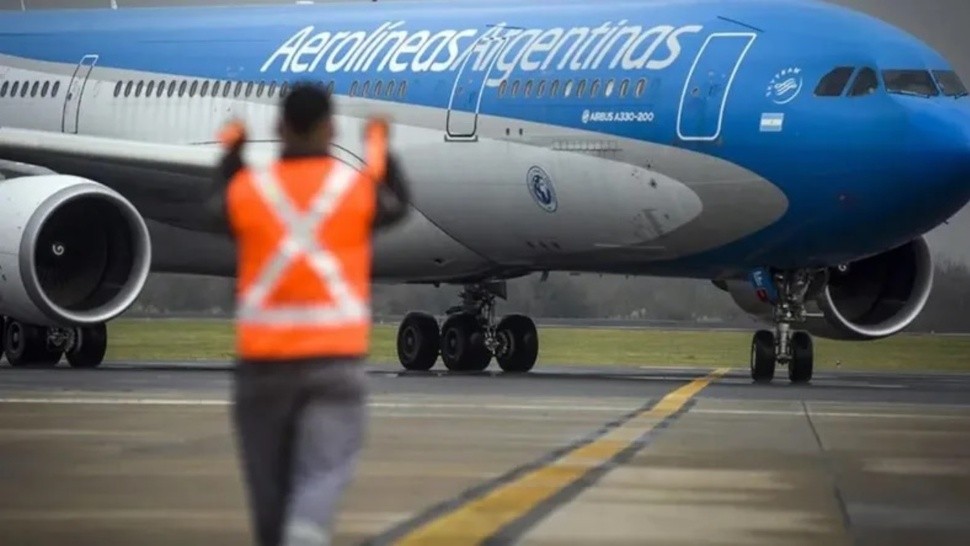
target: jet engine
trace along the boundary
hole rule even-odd
[[[873,340],[895,335],[910,325],[924,309],[932,288],[934,269],[927,242],[921,237],[894,249],[838,268],[832,268],[822,272],[811,283],[806,298],[807,322],[798,327],[820,337],[841,340]],[[728,291],[734,300],[742,309],[758,318],[768,321],[772,320],[773,307],[758,296],[751,284],[743,281],[729,281],[717,284]]]
[[[61,175],[43,175],[0,180],[0,313],[27,323],[46,326],[80,326],[100,324],[115,318],[129,308],[143,289],[150,269],[151,245],[147,226],[135,207],[118,193],[100,184],[80,177]]]

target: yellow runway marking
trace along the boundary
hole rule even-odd
[[[659,402],[591,442],[580,446],[538,468],[502,485],[482,496],[465,503],[422,525],[400,538],[395,544],[404,546],[417,545],[427,546],[440,545],[478,544],[500,531],[593,470],[607,463],[656,427],[660,422],[681,410],[688,401],[711,383],[726,374],[730,369],[719,369],[704,377],[694,380],[664,396]]]

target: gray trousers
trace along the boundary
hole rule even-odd
[[[333,515],[344,490],[353,476],[357,457],[362,446],[366,422],[366,378],[363,362],[349,359],[292,363],[241,363],[236,367],[233,415],[258,546],[328,544]]]

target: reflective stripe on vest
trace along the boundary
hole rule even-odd
[[[294,208],[274,173],[268,169],[253,171],[252,186],[265,203],[276,215],[284,229],[284,236],[272,258],[268,261],[255,280],[240,296],[237,314],[238,321],[251,326],[334,326],[352,325],[370,321],[370,307],[355,295],[342,273],[340,263],[334,256],[316,237],[315,232],[339,206],[344,196],[354,183],[358,173],[340,161],[335,161],[319,192],[314,197],[306,213],[302,214]],[[266,307],[265,301],[281,279],[289,264],[304,256],[319,279],[333,297],[333,303],[309,302],[305,305],[297,305]]]

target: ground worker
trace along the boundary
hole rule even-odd
[[[242,156],[247,134],[240,124],[231,124],[221,137],[227,150],[208,206],[235,241],[237,253],[237,364],[234,387],[234,422],[259,546],[329,545],[333,512],[354,471],[366,424],[366,389],[363,362],[369,348],[372,239],[374,229],[398,223],[407,209],[407,189],[393,155],[388,152],[388,126],[379,120],[368,123],[365,135],[365,166],[357,171],[329,154],[334,131],[329,92],[315,83],[298,83],[284,96],[278,130],[283,146],[281,159],[264,169],[246,168]]]

